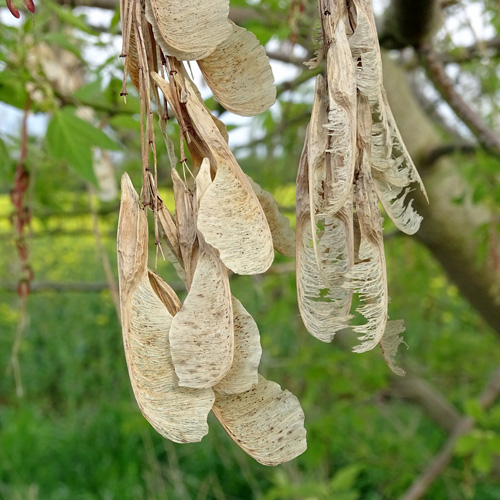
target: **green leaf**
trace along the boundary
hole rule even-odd
[[[341,469],[335,474],[330,483],[330,487],[332,492],[350,492],[353,488],[355,484],[357,477],[363,468],[363,466],[358,464],[352,464]]]
[[[483,448],[479,448],[472,458],[472,464],[475,469],[481,473],[487,474],[491,471],[493,464],[493,455],[489,449]]]
[[[95,30],[91,29],[82,17],[75,16],[71,9],[64,8],[49,0],[45,0],[43,4],[56,14],[63,24],[67,24],[82,31],[92,35],[97,36],[98,34]]]
[[[484,411],[481,406],[478,400],[474,399],[470,399],[465,402],[465,408],[466,414],[470,416],[476,420],[480,419],[484,414]]]
[[[56,45],[74,54],[78,59],[83,60],[80,48],[65,34],[58,32],[48,32],[43,34],[41,38],[49,44]]]
[[[93,170],[92,153],[90,145],[84,141],[79,140],[71,126],[71,121],[66,119],[66,115],[59,111],[55,113],[48,126],[46,136],[48,148],[50,153],[55,159],[66,163],[72,168],[84,179],[94,185],[98,184]]]
[[[478,441],[477,437],[471,434],[467,434],[460,437],[457,442],[455,448],[457,455],[462,456],[467,455],[473,451],[478,446]]]
[[[109,138],[106,134],[89,123],[75,116],[70,109],[66,108],[55,113],[48,126],[47,133],[47,142],[50,153],[57,159],[65,162],[87,181],[96,184],[96,178],[93,170],[92,153],[91,146],[95,146],[105,149],[118,149],[117,144]]]

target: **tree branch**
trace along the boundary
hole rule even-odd
[[[472,430],[474,426],[474,420],[468,416],[459,421],[450,437],[440,451],[435,457],[427,468],[413,483],[407,491],[401,498],[401,500],[418,500],[426,493],[428,489],[452,459],[458,439]],[[479,399],[479,404],[484,411],[491,406],[500,394],[500,369],[497,369],[487,384],[483,393]]]
[[[474,154],[477,150],[477,146],[473,144],[461,143],[452,143],[448,144],[444,144],[437,146],[433,149],[427,152],[426,156],[422,156],[422,163],[426,168],[433,165],[444,156],[448,156],[455,153],[470,154]]]
[[[453,432],[463,416],[448,402],[446,398],[437,391],[428,383],[424,379],[393,377],[390,388],[391,395],[407,399],[418,405],[442,428],[448,432]]]
[[[457,47],[454,53],[441,54],[440,58],[445,64],[450,63],[462,63],[470,61],[477,58],[484,57],[486,52],[491,52],[490,57],[500,56],[500,37],[495,37],[488,40],[481,40],[466,47]]]
[[[446,73],[444,66],[438,55],[433,50],[429,44],[424,44],[419,51],[420,57],[430,79],[443,98],[457,115],[461,119],[477,138],[481,145],[488,151],[496,156],[500,156],[500,135],[488,128],[481,118],[465,101],[455,89],[453,83]]]
[[[440,10],[441,6],[439,0],[413,0],[409,2],[406,0],[393,0],[385,12],[380,35],[380,42],[386,49],[400,49],[410,46],[414,47],[418,46],[431,37],[439,26],[441,21]]]

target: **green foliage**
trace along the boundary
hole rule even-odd
[[[92,155],[92,146],[99,147],[105,149],[119,149],[118,145],[113,141],[103,132],[89,123],[79,118],[74,114],[74,110],[68,108],[64,108],[55,112],[47,128],[47,141],[49,152],[56,160],[66,162],[80,175],[86,180],[96,185],[96,179],[92,166],[93,162]]]

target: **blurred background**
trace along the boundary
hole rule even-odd
[[[22,13],[19,21],[0,5],[0,499],[13,500],[261,499],[266,500],[500,499],[500,491],[500,211],[500,82],[500,3],[496,0],[421,0],[412,2],[372,0],[384,55],[385,86],[397,123],[426,185],[430,204],[417,197],[415,204],[425,218],[420,231],[413,238],[401,234],[386,219],[385,228],[391,319],[404,319],[407,328],[397,361],[408,372],[405,378],[393,377],[378,351],[354,355],[349,348],[356,340],[351,332],[341,333],[332,344],[323,344],[306,333],[297,311],[294,260],[279,255],[265,276],[232,276],[232,290],[259,324],[263,349],[261,373],[297,395],[305,411],[309,450],[289,464],[267,469],[242,452],[212,417],[209,433],[200,444],[178,445],[162,439],[143,418],[133,398],[126,367],[117,310],[116,231],[119,201],[118,180],[126,170],[138,187],[141,182],[139,101],[130,83],[126,104],[120,96],[122,64],[118,1],[112,0],[42,0],[33,16],[16,1]],[[243,169],[274,196],[294,227],[295,176],[312,102],[315,73],[303,65],[316,51],[320,34],[316,2],[304,0],[231,0],[231,19],[254,32],[267,49],[277,81],[278,101],[269,111],[253,119],[241,119],[221,109],[195,73],[208,106],[229,126],[231,145]],[[168,157],[158,130],[160,188],[168,207],[173,208]],[[182,297],[185,293],[170,264],[158,257],[157,269]],[[178,145],[176,125],[168,131]],[[152,248],[149,262],[157,259]]]

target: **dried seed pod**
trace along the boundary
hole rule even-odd
[[[272,194],[265,190],[251,178],[248,175],[247,177],[261,205],[266,217],[272,235],[273,245],[275,250],[283,255],[291,257],[295,257],[295,233],[290,226],[290,220],[280,213],[278,205]]]
[[[257,325],[252,317],[235,297],[232,297],[232,302],[234,321],[234,356],[231,368],[227,374],[213,389],[217,393],[226,395],[242,393],[249,390],[257,384],[258,380],[258,367],[260,362],[262,351],[259,332]]]
[[[354,326],[353,330],[360,335],[361,344],[354,348],[354,352],[364,352],[374,348],[381,340],[386,329],[388,301],[386,266],[382,230],[382,219],[380,215],[376,193],[373,186],[367,152],[361,152],[357,170],[357,180],[355,186],[355,201],[360,230],[359,262],[355,264],[347,276],[352,280],[345,285],[360,295],[363,303],[357,310],[367,320],[366,324]]]
[[[147,247],[148,233],[146,216],[128,176],[124,174],[122,178],[122,196],[118,229],[118,268],[120,292],[121,320],[125,352],[130,379],[136,400],[145,418],[163,436],[178,443],[199,441],[208,433],[207,417],[214,400],[214,395],[211,389],[196,390],[179,387],[170,355],[169,332],[173,315],[177,312],[179,305],[174,293],[166,284],[153,277],[155,282],[162,290],[160,299],[153,289],[147,267]],[[168,310],[164,303],[169,304]]]
[[[270,63],[264,48],[253,33],[232,23],[232,34],[221,43],[212,54],[198,61],[201,70],[216,99],[229,111],[244,116],[253,116],[266,110],[273,105],[276,99],[276,89]]]
[[[245,393],[227,396],[217,394],[213,409],[215,415],[231,437],[242,449],[256,460],[264,465],[273,466],[292,460],[306,450],[307,446],[304,424],[304,413],[297,398],[287,390],[283,391],[277,383],[267,380],[259,375],[258,385]]]
[[[170,334],[171,353],[179,383],[182,387],[203,388],[214,387],[229,371],[233,362],[234,346],[233,311],[227,270],[214,250],[205,243],[200,240],[200,251],[190,290],[181,309],[173,318]]]
[[[220,257],[226,266],[238,274],[254,274],[265,272],[272,263],[274,256],[271,233],[262,209],[248,182],[235,174],[229,163],[219,162],[213,182],[206,190],[200,202],[197,225],[207,242],[220,252]]]
[[[181,309],[182,305],[176,293],[158,274],[153,271],[148,269],[148,277],[152,288],[158,297],[167,309],[172,317]]]
[[[310,191],[308,181],[308,159],[309,133],[308,129],[306,143],[301,156],[297,178],[297,289],[299,310],[304,324],[311,335],[325,342],[330,342],[337,331],[347,326],[350,319],[349,311],[352,292],[341,287],[342,282],[339,278],[332,280],[328,279],[338,272],[338,265],[335,261],[335,246],[330,249],[323,244],[326,240],[330,241],[340,247],[346,244],[339,231],[330,225],[323,228],[325,232],[323,241],[317,243],[316,250],[313,243],[314,239],[319,239],[315,229],[314,235],[311,220],[309,196]],[[351,256],[346,255],[344,259],[349,260]]]
[[[356,133],[356,84],[355,69],[350,50],[345,27],[344,18],[341,18],[336,25],[334,41],[328,49],[326,57],[327,61],[327,75],[329,102],[329,108],[327,128],[330,136],[329,153],[331,153],[331,184],[327,191],[328,211],[332,216],[341,209],[352,192],[355,163]]]
[[[195,88],[186,75],[182,73],[176,83],[183,86],[181,94],[186,111],[200,141],[203,141],[202,149],[210,161],[212,167],[217,171],[213,181],[206,191],[200,203],[198,218],[198,228],[207,242],[218,250],[225,265],[237,274],[256,274],[264,272],[270,267],[274,257],[272,236],[263,210],[247,179],[230,150],[225,139],[214,122],[211,115],[198,96]],[[175,102],[172,89],[169,84],[157,74],[152,71],[151,76],[170,102]]]
[[[163,51],[165,55],[174,57],[180,60],[195,60],[206,57],[214,51],[218,45],[231,35],[232,29],[228,21],[229,9],[229,0],[193,0],[189,2],[181,0],[146,0],[146,18],[152,26],[155,39]]]

